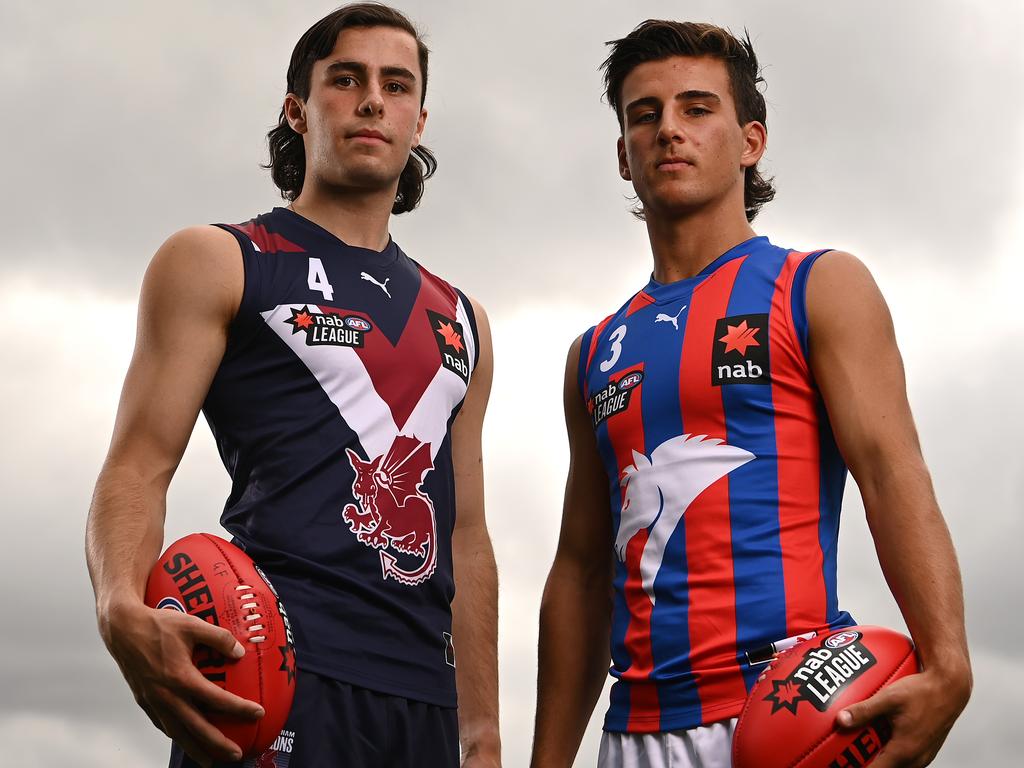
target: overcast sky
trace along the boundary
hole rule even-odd
[[[1024,53],[1024,6],[1019,0],[880,2],[446,2],[398,2],[422,28],[432,49],[426,140],[441,162],[420,209],[395,220],[392,232],[408,253],[481,300],[491,313],[496,353],[495,385],[485,433],[488,513],[501,576],[502,723],[506,766],[526,765],[532,728],[537,608],[557,534],[566,452],[561,422],[560,379],[566,348],[576,335],[617,307],[646,281],[651,265],[645,230],[627,213],[629,189],[615,173],[616,120],[599,96],[604,44],[648,17],[702,19],[750,32],[767,77],[769,144],[764,167],[777,178],[778,195],[755,224],[778,244],[803,249],[830,246],[852,251],[870,266],[892,307],[925,453],[963,565],[976,683],[974,698],[935,766],[1008,765],[1016,761],[1024,664],[1020,652],[1024,461],[1014,442],[1024,430],[1019,386],[1024,376],[1024,319],[1018,296],[1024,277]],[[138,286],[148,258],[171,232],[196,222],[242,221],[281,202],[265,170],[265,130],[277,120],[289,53],[301,33],[336,4],[258,0],[56,3],[6,0],[0,8],[0,94],[3,103],[0,274],[0,467],[4,627],[0,640],[0,743],[13,766],[136,766],[165,764],[166,741],[139,711],[97,636],[82,547],[88,498],[107,446],[119,389],[131,353]],[[862,622],[903,626],[879,571],[855,487],[850,484],[840,545],[840,602]],[[195,530],[214,530],[229,483],[201,419],[170,494],[167,541]],[[594,766],[602,702],[576,764]]]

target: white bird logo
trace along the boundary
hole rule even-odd
[[[671,322],[674,328],[678,331],[678,319],[681,314],[687,307],[687,305],[683,305],[679,311],[677,312],[675,316],[671,316],[665,313],[659,313],[656,317],[655,322]]]
[[[386,278],[383,283],[380,282],[366,272],[360,272],[360,278],[376,285],[381,288],[390,300],[391,295],[386,286],[387,283],[390,279],[390,277]]]
[[[624,468],[620,483],[626,491],[614,547],[618,561],[625,562],[627,546],[632,538],[641,530],[650,528],[649,536],[642,553],[640,566],[642,587],[655,604],[654,582],[662,563],[667,543],[689,506],[702,492],[728,473],[754,459],[755,455],[743,449],[726,444],[721,439],[686,434],[668,439],[653,450],[650,459],[635,450],[631,453],[635,464]]]

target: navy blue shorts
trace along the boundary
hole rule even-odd
[[[272,746],[262,755],[237,763],[223,764],[223,768],[334,768],[403,768],[410,765],[419,768],[458,768],[460,756],[457,710],[376,692],[317,675],[304,670],[298,676],[294,703],[284,730]],[[192,761],[175,743],[172,747],[170,768],[198,768],[198,764]]]

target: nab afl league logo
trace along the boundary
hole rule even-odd
[[[337,346],[357,348],[363,348],[365,334],[372,330],[372,325],[367,319],[354,315],[312,312],[307,305],[300,309],[290,308],[292,316],[284,319],[284,323],[292,325],[292,335],[304,331],[306,346]]]
[[[768,339],[768,313],[723,317],[717,321],[713,342],[711,373],[713,386],[737,384],[771,384]]]

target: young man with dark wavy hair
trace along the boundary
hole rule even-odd
[[[861,727],[878,716],[891,718],[893,737],[873,763],[880,768],[927,765],[970,696],[971,675],[964,630],[962,591],[956,557],[918,445],[889,312],[867,269],[851,254],[830,250],[797,253],[756,235],[750,224],[775,190],[756,170],[768,138],[758,64],[750,43],[712,25],[649,20],[613,46],[604,64],[606,95],[622,128],[617,148],[620,175],[633,184],[651,244],[654,271],[648,284],[570,346],[563,395],[571,454],[560,539],[542,601],[534,768],[570,767],[611,663],[612,688],[599,757],[600,766],[728,767],[734,725],[747,693],[774,653],[813,633],[855,624],[837,602],[836,565],[839,510],[848,465],[860,487],[880,563],[916,643],[924,670],[837,714],[837,728]]]
[[[87,552],[102,636],[145,712],[173,740],[172,767],[240,760],[241,752],[205,718],[212,711],[249,719],[262,716],[258,706],[219,689],[192,666],[192,649],[202,643],[232,658],[245,652],[229,632],[184,614],[147,608],[141,600],[147,574],[161,550],[166,490],[201,408],[211,427],[233,484],[220,521],[269,577],[287,608],[294,633],[298,671],[296,698],[284,732],[272,748],[244,765],[307,768],[327,766],[497,766],[496,571],[483,508],[481,429],[491,382],[491,346],[486,316],[478,304],[410,259],[388,235],[390,215],[414,210],[437,163],[423,145],[428,51],[408,18],[385,5],[359,4],[341,7],[308,29],[293,50],[279,125],[270,133],[270,170],[288,204],[241,224],[194,227],[173,235],[156,253],[142,286],[136,351],[125,383],[109,454],[97,484],[87,530]]]

